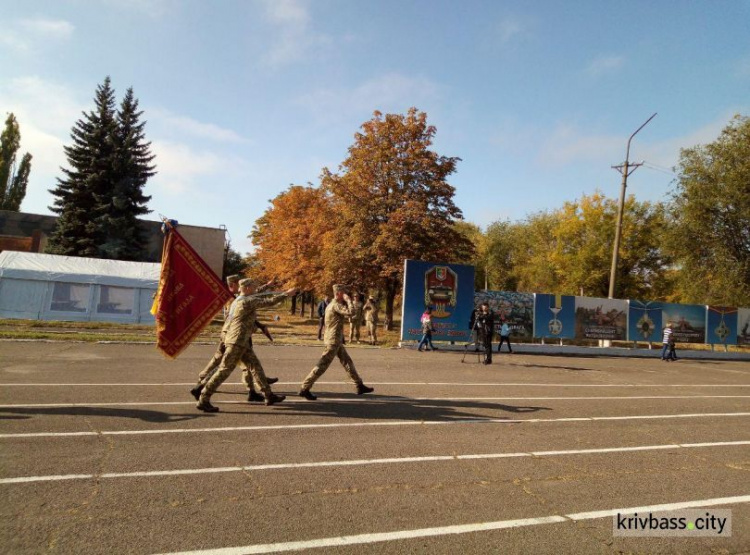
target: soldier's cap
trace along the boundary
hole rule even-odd
[[[238,283],[240,287],[248,287],[253,285],[254,283],[252,279],[248,278],[240,279]]]
[[[333,285],[333,290],[334,294],[339,292],[339,291],[343,292],[347,292],[349,291],[349,287],[347,285],[343,284],[335,284],[337,285]]]
[[[227,276],[226,281],[229,284],[233,283],[237,283],[239,282],[241,277],[239,274],[237,274],[233,275]]]

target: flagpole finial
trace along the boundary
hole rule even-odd
[[[174,229],[178,226],[178,220],[170,219],[160,214],[159,215],[162,221],[161,231],[165,234]]]

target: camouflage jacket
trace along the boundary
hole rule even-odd
[[[353,316],[354,312],[353,304],[351,301],[347,303],[338,301],[334,299],[330,303],[326,309],[324,320],[325,324],[324,345],[337,345],[342,343],[343,339],[343,330],[345,321],[349,318]]]
[[[378,322],[378,308],[377,304],[369,301],[363,307],[366,322],[371,322],[377,324]]]
[[[363,304],[359,301],[352,301],[352,316],[350,317],[350,321],[356,324],[361,324],[363,317]]]
[[[232,305],[228,319],[228,325],[224,339],[224,343],[228,345],[239,345],[248,346],[251,344],[250,339],[255,327],[255,323],[257,315],[257,309],[263,307],[272,306],[281,302],[288,297],[283,293],[281,294],[263,297],[251,296],[241,296],[236,298]]]

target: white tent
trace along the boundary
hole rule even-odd
[[[158,285],[161,264],[72,257],[23,252],[5,251],[0,253],[0,318],[81,321],[105,321],[129,323],[153,323],[154,319],[150,312],[153,297]]]

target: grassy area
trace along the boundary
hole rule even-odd
[[[153,325],[139,325],[102,322],[74,322],[4,319],[0,319],[0,339],[99,342],[132,342],[155,343],[155,329]],[[289,309],[283,306],[259,311],[259,320],[269,326],[270,332],[277,344],[302,344],[319,345],[317,338],[318,320],[289,314]],[[223,322],[215,319],[194,341],[202,343],[212,343],[218,341]],[[378,330],[379,346],[390,347],[398,345],[400,322],[394,322],[394,331],[386,332],[381,325]],[[268,343],[268,338],[257,332],[253,339],[256,344]],[[366,346],[367,333],[366,328],[362,326],[360,336]],[[348,325],[344,328],[348,339]]]

